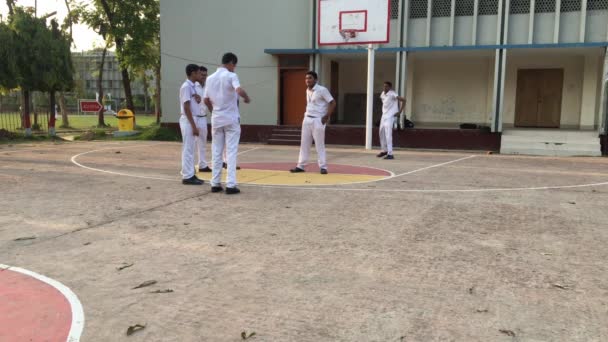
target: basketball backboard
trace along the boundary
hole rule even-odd
[[[318,0],[318,45],[374,44],[389,43],[390,6],[390,0]]]

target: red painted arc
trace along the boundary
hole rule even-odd
[[[328,169],[331,174],[358,175],[377,176],[383,176],[387,177],[392,176],[390,172],[384,170],[360,166],[345,165],[337,164],[329,164]],[[283,171],[288,171],[295,166],[295,163],[275,162],[277,163],[239,163],[239,166],[243,169],[260,170]],[[317,164],[308,164],[305,169],[310,172],[318,172],[319,168]]]
[[[50,285],[29,276],[8,269],[0,271],[0,341],[6,342],[39,341],[67,341],[72,323],[72,315],[70,303],[61,292]]]

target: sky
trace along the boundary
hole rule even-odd
[[[73,28],[73,35],[75,46],[71,46],[73,51],[84,51],[89,50],[95,47],[99,47],[103,45],[103,41],[100,36],[85,25],[75,25]],[[38,4],[38,15],[40,16],[57,10],[57,15],[56,17],[61,24],[68,13],[64,0],[37,0]],[[34,7],[36,0],[16,0],[17,5],[22,6],[29,6]],[[8,14],[8,8],[5,1],[0,1],[0,12],[5,19]]]

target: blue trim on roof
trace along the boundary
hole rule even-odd
[[[408,52],[427,51],[449,51],[472,50],[485,50],[508,49],[527,49],[550,48],[574,48],[597,47],[608,47],[608,40],[601,42],[570,43],[532,44],[517,44],[495,45],[479,45],[457,46],[428,46],[416,47],[383,47],[376,50],[378,52],[397,52],[404,51]],[[327,54],[364,53],[368,50],[364,48],[341,49],[333,48],[331,49],[265,49],[264,52],[268,54]]]

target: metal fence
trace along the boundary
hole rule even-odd
[[[11,132],[25,132],[25,121],[21,113],[17,112],[9,111],[7,112],[0,112],[0,129],[7,130]],[[48,132],[48,129],[50,113],[37,111],[37,112],[30,113],[30,122],[33,133],[44,133]]]

